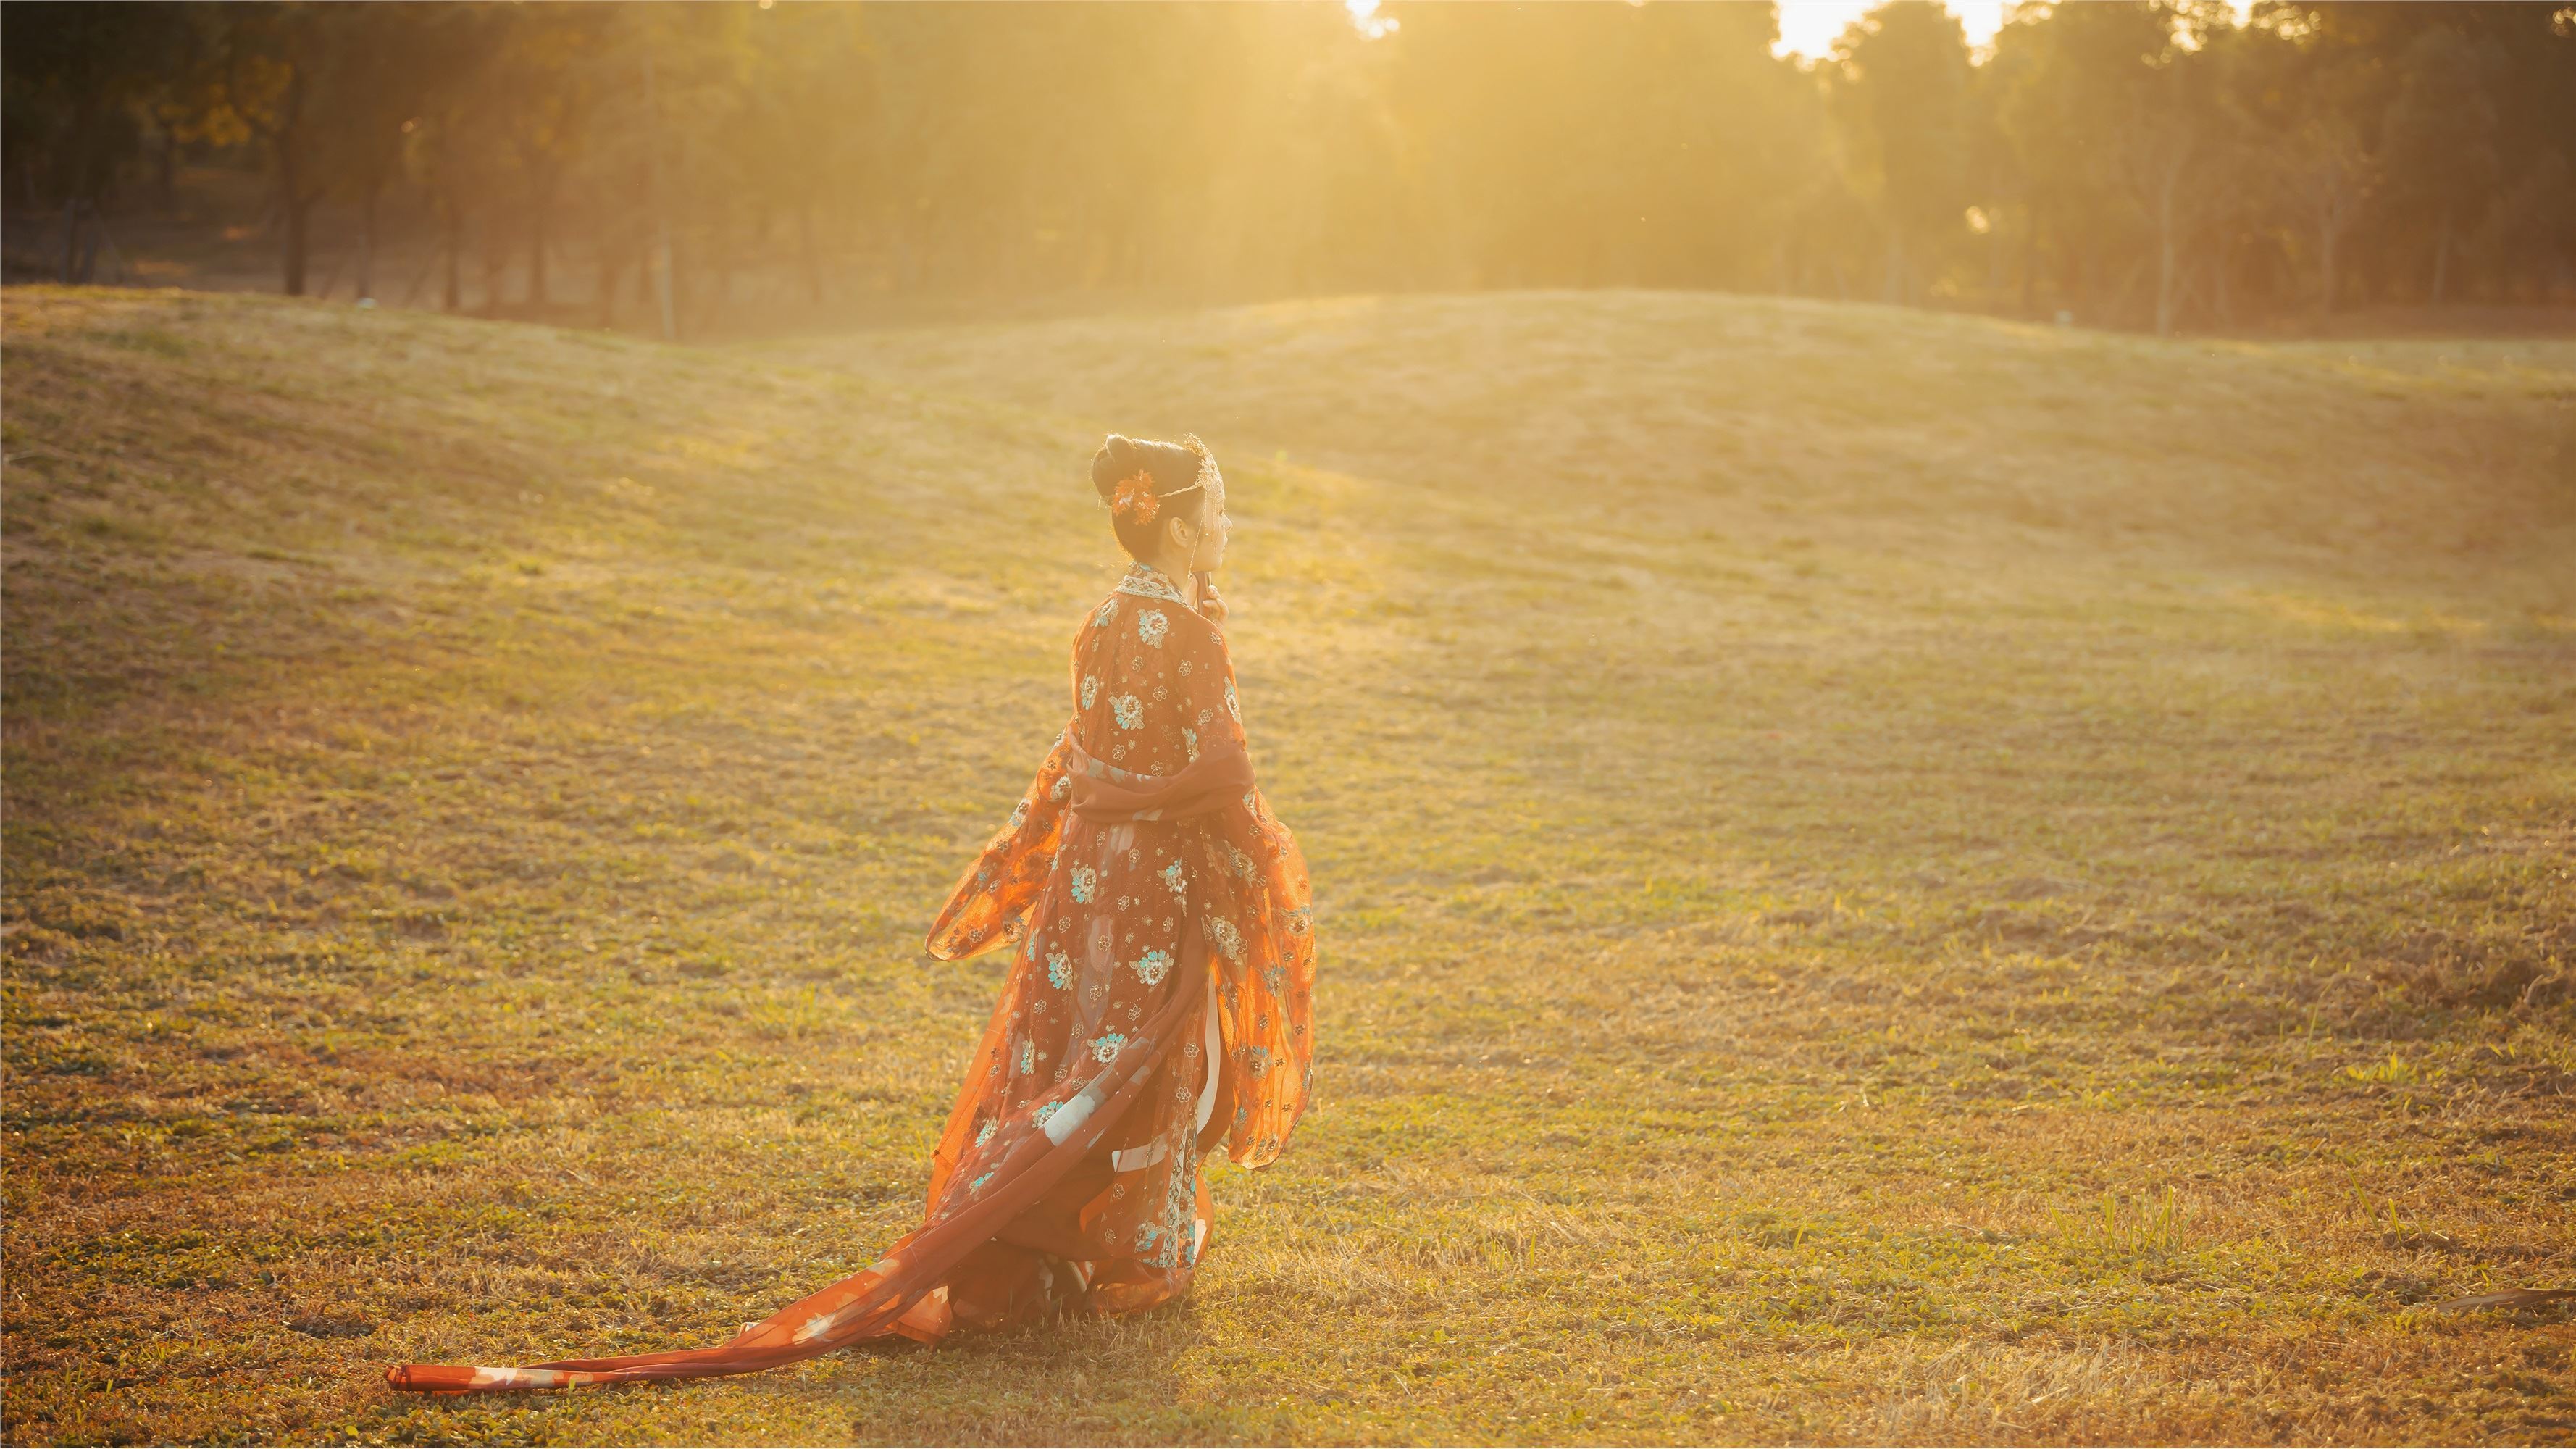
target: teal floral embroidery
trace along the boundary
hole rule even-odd
[[[1137,626],[1139,636],[1149,646],[1159,648],[1168,632],[1168,620],[1162,612],[1155,610],[1141,610],[1138,615]]]
[[[1057,801],[1062,801],[1069,797],[1072,786],[1071,775],[1059,776],[1050,793],[1051,798]]]
[[[1164,1199],[1157,1214],[1140,1223],[1135,1243],[1144,1262],[1168,1269],[1194,1260],[1196,1247],[1195,1190],[1197,1174],[1193,1140],[1185,1134],[1170,1172],[1166,1175]]]
[[[977,1146],[982,1146],[992,1138],[997,1129],[998,1123],[994,1121],[987,1121],[980,1129],[975,1140]]]
[[[1175,858],[1160,874],[1161,878],[1177,897],[1186,897],[1186,873],[1183,863]]]
[[[1112,697],[1111,704],[1117,724],[1122,729],[1136,729],[1142,721],[1142,704],[1133,694]]]
[[[1106,627],[1115,619],[1119,606],[1118,600],[1114,595],[1104,601],[1094,616],[1095,626]]]
[[[1089,709],[1097,697],[1101,682],[1097,676],[1085,675],[1081,681],[1079,695],[1081,708]]]
[[[1184,727],[1182,731],[1187,758],[1193,762],[1201,756],[1198,736],[1194,729]]]
[[[1206,923],[1206,929],[1221,953],[1230,961],[1241,963],[1244,951],[1244,942],[1240,932],[1234,923],[1224,917],[1210,916]]]
[[[988,1171],[974,1179],[969,1185],[969,1193],[979,1192],[991,1179],[999,1169],[988,1170]]]
[[[1092,1053],[1097,1061],[1105,1064],[1115,1060],[1126,1039],[1122,1033],[1111,1031],[1093,1040],[1091,1044]]]
[[[1253,859],[1229,842],[1220,842],[1226,853],[1229,865],[1246,881],[1256,881],[1259,875],[1258,865]]]
[[[1048,978],[1052,986],[1060,990],[1069,988],[1073,979],[1073,966],[1067,954],[1061,951],[1053,951],[1048,954],[1047,963]]]
[[[1159,984],[1168,972],[1172,963],[1171,954],[1157,948],[1148,950],[1132,965],[1134,970],[1145,985],[1149,987]]]
[[[1073,867],[1070,873],[1069,889],[1076,902],[1082,904],[1090,904],[1098,898],[1098,877],[1090,867],[1077,865]]]
[[[1006,829],[1016,832],[1025,822],[1029,812],[1029,800],[1023,799],[1014,809],[1009,818]]]
[[[1223,697],[1228,713],[1239,723],[1241,719],[1235,687],[1232,680],[1228,680],[1224,687]]]
[[[1034,1041],[1025,1041],[1022,1045],[1018,1070],[1022,1074],[1031,1074],[1034,1070]]]

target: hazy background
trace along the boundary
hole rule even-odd
[[[2576,300],[2576,6],[2544,4],[1929,4],[1373,5],[6,5],[5,187],[8,276],[268,289],[661,332],[697,337],[897,318],[1384,291],[1617,286],[1725,289],[1963,309],[2165,331],[2307,327],[2336,310],[2371,310],[2370,325],[2531,326],[2530,308]]]

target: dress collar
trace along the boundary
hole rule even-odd
[[[1140,560],[1134,564],[1116,587],[1116,591],[1140,596],[1165,600],[1189,607],[1186,597],[1174,586],[1165,574]]]

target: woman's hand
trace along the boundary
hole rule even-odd
[[[1193,575],[1196,611],[1211,623],[1223,625],[1228,607],[1216,591],[1211,573],[1197,570]]]

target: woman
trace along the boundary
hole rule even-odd
[[[1082,624],[1072,658],[1073,717],[1004,827],[961,880],[930,931],[929,951],[951,960],[1010,945],[1012,966],[933,1159],[926,1220],[873,1264],[712,1348],[515,1367],[404,1365],[387,1370],[394,1388],[438,1393],[748,1373],[893,1333],[935,1343],[955,1321],[993,1329],[1060,1312],[1132,1313],[1183,1293],[1205,1246],[1211,1211],[1200,1164],[1219,1145],[1241,1166],[1262,1167],[1281,1151],[1303,1107],[1310,1077],[1312,952],[1306,870],[1294,841],[1255,788],[1210,572],[1222,562],[1229,524],[1217,465],[1195,436],[1175,445],[1111,435],[1093,458],[1093,483],[1134,566]]]

